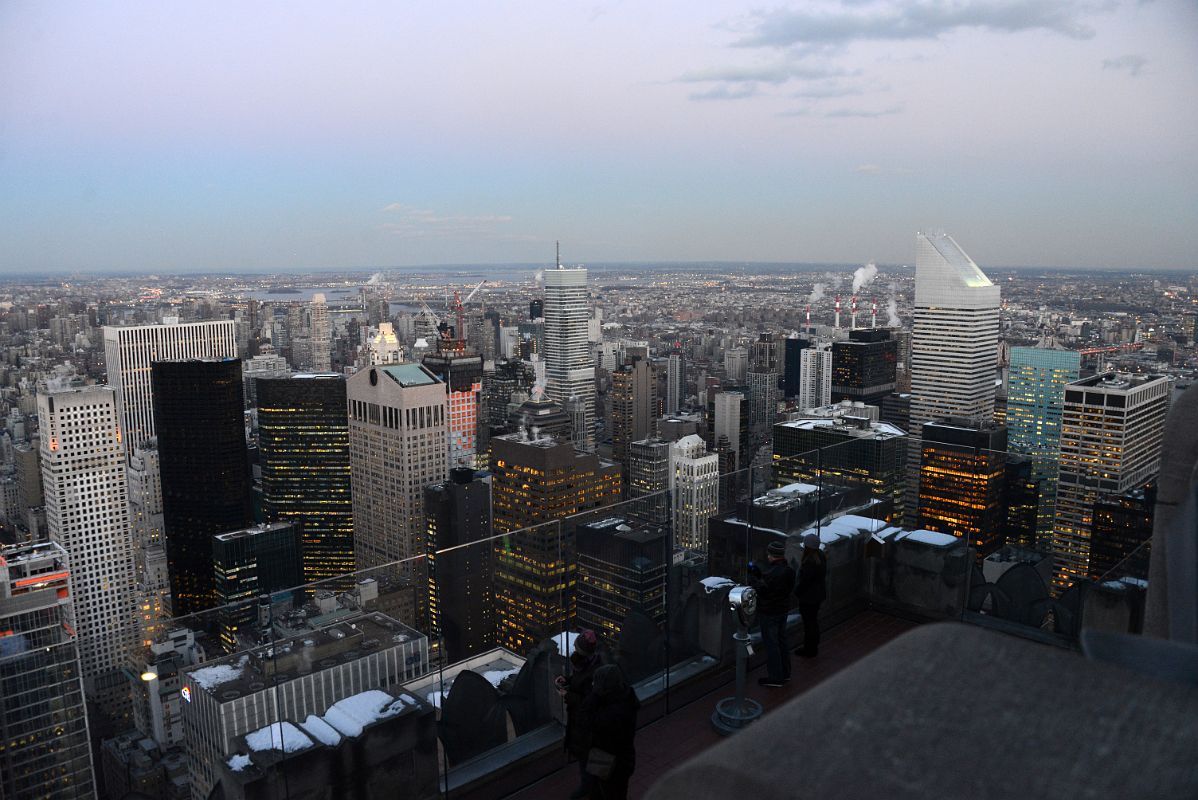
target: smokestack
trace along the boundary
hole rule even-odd
[[[811,309],[809,303],[806,307],[806,329],[809,336],[811,332]]]
[[[839,330],[840,327],[840,320],[841,304],[839,295],[837,295],[835,299],[835,320],[834,327]]]
[[[877,314],[878,308],[877,301],[875,298],[872,302],[871,317],[871,329],[877,328]]]
[[[852,295],[851,308],[851,329],[856,330],[856,325],[858,305],[858,299],[856,294]]]

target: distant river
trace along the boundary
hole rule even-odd
[[[359,301],[359,288],[333,287],[297,287],[295,291],[275,291],[261,290],[248,293],[249,297],[260,301],[273,302],[308,302],[312,300],[314,295],[318,293],[324,293],[326,301],[329,305],[351,304],[357,305]]]

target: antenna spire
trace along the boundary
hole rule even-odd
[[[562,265],[560,257],[560,240],[555,241],[556,251],[556,256],[555,260],[557,269],[560,269]]]

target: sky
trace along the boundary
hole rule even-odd
[[[78,271],[276,271],[460,263],[552,262],[556,239],[567,263],[671,261],[912,262],[917,229],[947,230],[981,265],[1198,269],[1198,3],[1193,0],[811,0],[787,5],[669,0],[651,3],[477,2],[54,2],[7,0],[0,4],[0,274]]]

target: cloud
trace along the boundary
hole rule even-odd
[[[1129,76],[1134,77],[1139,76],[1142,70],[1147,63],[1147,59],[1141,55],[1135,54],[1127,54],[1112,58],[1103,60],[1102,65],[1104,70],[1126,71]]]
[[[882,6],[865,5],[852,9],[837,6],[815,11],[806,6],[801,10],[781,9],[759,12],[749,33],[734,44],[740,47],[761,47],[784,48],[815,45],[845,45],[858,41],[901,41],[937,38],[960,29],[973,28],[1002,33],[1013,33],[1041,30],[1076,39],[1088,39],[1094,36],[1094,29],[1083,21],[1083,17],[1095,10],[1093,6],[1070,0],[967,0],[963,2],[947,3],[928,0],[905,0],[894,5]]]
[[[488,238],[502,238],[508,235],[499,233],[496,228],[513,220],[510,215],[493,214],[467,215],[448,214],[398,203],[390,203],[380,210],[393,218],[379,225],[380,229],[403,238],[438,238],[465,236],[480,236]]]
[[[688,72],[677,78],[677,82],[690,83],[720,82],[725,83],[761,83],[778,85],[794,79],[801,80],[820,80],[855,76],[860,74],[860,70],[849,71],[841,68],[806,65],[795,63],[782,62],[769,65],[720,67]]]
[[[791,93],[791,97],[802,99],[812,99],[817,100],[861,95],[865,92],[861,87],[840,85],[833,83],[820,86],[814,86]]]
[[[862,164],[855,167],[854,171],[861,174],[870,175],[901,175],[910,174],[914,171],[903,167],[892,167],[873,164]]]
[[[827,118],[875,118],[893,115],[903,112],[903,106],[892,106],[884,109],[877,110],[854,108],[843,108],[829,111],[821,115]]]
[[[731,87],[720,85],[706,91],[689,94],[689,100],[696,101],[736,100],[752,97],[759,93],[755,84],[749,83]]]

